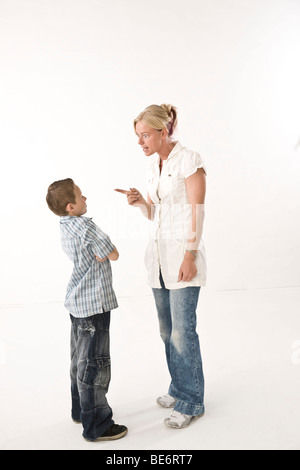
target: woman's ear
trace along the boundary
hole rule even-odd
[[[162,138],[166,138],[168,136],[168,132],[167,129],[162,129],[161,134]]]

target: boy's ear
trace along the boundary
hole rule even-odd
[[[68,213],[72,212],[72,211],[74,208],[72,204],[73,203],[68,203],[66,207],[66,212]]]

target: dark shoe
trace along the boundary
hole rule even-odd
[[[121,438],[127,434],[128,430],[126,426],[116,424],[112,424],[110,428],[101,436],[96,439],[96,441],[113,440],[115,440]]]

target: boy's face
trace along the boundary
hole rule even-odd
[[[75,199],[75,203],[69,203],[66,208],[70,216],[80,216],[86,213],[87,209],[87,205],[86,203],[87,197],[83,196],[79,187],[75,185],[74,189]]]

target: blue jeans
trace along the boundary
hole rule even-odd
[[[171,290],[166,289],[161,275],[160,277],[162,289],[152,288],[153,292],[159,319],[160,334],[165,346],[166,357],[169,370],[171,377],[171,383],[168,392],[170,395],[177,399],[174,409],[179,412],[189,415],[200,415],[204,413],[204,380],[201,355],[198,335],[196,331],[196,310],[200,291],[200,287],[189,287]]]
[[[89,440],[94,440],[102,435],[114,422],[112,419],[112,411],[107,401],[106,396],[108,389],[111,375],[110,364],[109,339],[110,311],[85,318],[76,318],[70,315],[71,321],[71,366],[70,370],[71,382],[72,410],[72,418],[76,421],[81,421],[83,426],[83,437]]]

